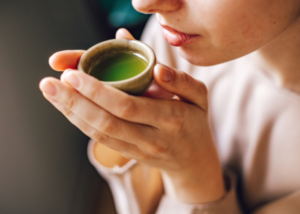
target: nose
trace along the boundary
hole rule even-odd
[[[145,14],[151,13],[155,13],[172,12],[177,10],[181,7],[182,3],[183,0],[132,0],[132,4],[134,8],[138,11],[142,13],[147,13]]]

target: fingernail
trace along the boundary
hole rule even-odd
[[[41,84],[41,90],[47,95],[53,97],[57,94],[57,90],[55,85],[51,82],[49,81],[45,81],[45,82]]]
[[[79,89],[80,87],[80,81],[78,77],[73,73],[68,73],[66,77],[66,81],[71,84],[74,88]]]
[[[170,82],[172,79],[172,73],[168,67],[161,65],[160,66],[162,67],[160,73],[161,71],[161,79],[166,82]]]

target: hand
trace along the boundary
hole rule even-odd
[[[66,51],[61,51],[54,53],[49,59],[49,64],[51,68],[57,71],[63,71],[67,69],[76,69],[79,61],[81,57],[85,52],[84,50],[64,50]],[[113,167],[116,165],[122,166],[126,164],[130,159],[125,157],[118,152],[107,147],[101,144],[95,144],[94,149],[94,155],[98,162],[107,167]],[[154,98],[163,98],[168,99],[173,97],[174,95],[164,90],[157,85],[155,80],[148,90],[143,96]],[[116,34],[116,39],[123,39],[134,40],[134,37],[125,29],[119,29]]]
[[[222,173],[207,117],[207,97],[205,85],[186,74],[162,65],[156,65],[154,72],[154,78],[159,86],[172,94],[177,95],[178,99],[153,99],[146,97],[135,97],[103,84],[96,79],[86,74],[72,70],[64,72],[60,81],[53,78],[46,78],[40,82],[40,87],[46,98],[76,126],[93,139],[123,154],[128,157],[133,158],[143,163],[160,168],[166,183],[166,192],[179,201],[190,203],[203,203],[213,201],[222,197],[225,191],[222,177]]]
[[[153,213],[153,209],[155,209],[164,191],[163,184],[160,171],[156,168],[144,165],[140,163],[133,168],[131,172],[133,190],[135,194],[139,199],[139,205],[140,213]],[[100,143],[96,143],[94,146],[94,156],[97,161],[102,165],[111,168],[117,165],[122,166],[126,164],[130,159],[125,157],[120,153]],[[49,62],[50,66],[55,70],[59,71],[63,71],[67,69],[76,69],[81,56],[86,51],[80,50],[73,51],[61,51],[56,53],[50,57]],[[169,98],[173,97],[173,94],[167,92],[159,87],[154,81],[152,85],[148,91],[144,95],[144,96],[160,98]],[[125,29],[121,29],[117,31],[116,36],[117,39],[123,39],[134,40],[133,36]],[[147,172],[147,177],[143,176]]]
[[[51,68],[57,71],[63,71],[67,69],[77,69],[78,62],[85,51],[83,50],[68,50],[64,51],[60,51],[53,54],[49,59],[49,64]],[[162,98],[169,99],[173,97],[173,94],[170,93],[158,86],[156,82],[154,81],[150,88],[148,90],[143,96],[154,98]],[[135,40],[133,36],[125,29],[119,29],[116,34],[116,39],[122,39]]]

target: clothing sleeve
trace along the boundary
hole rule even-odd
[[[108,183],[112,192],[116,208],[118,214],[140,214],[139,206],[140,206],[135,194],[132,182],[132,169],[138,164],[136,160],[131,160],[122,167],[116,166],[109,168],[103,166],[95,159],[93,151],[95,142],[91,139],[88,145],[88,157],[90,161],[99,173]],[[203,214],[201,213],[210,214],[240,214],[240,212],[235,192],[236,180],[234,174],[230,170],[226,170],[225,177],[227,189],[226,195],[221,199],[215,202],[204,204],[187,204],[176,201],[166,196],[163,196],[160,201],[158,208],[156,212],[158,214]]]
[[[132,168],[137,164],[136,160],[131,160],[123,166],[121,168],[117,165],[112,168],[107,168],[102,165],[95,159],[93,149],[96,141],[90,140],[88,147],[88,156],[89,160],[96,169],[101,176],[107,181],[112,193],[114,200],[116,208],[118,214],[139,214],[139,208],[133,189],[130,169]]]
[[[116,166],[109,168],[103,166],[95,159],[93,150],[96,141],[90,140],[88,147],[88,157],[90,161],[99,173],[108,183],[112,192],[116,208],[118,214],[140,214],[140,205],[134,190],[132,182],[133,178],[133,168],[138,166],[138,162],[132,159],[122,167]],[[158,214],[203,214],[201,213],[210,214],[239,214],[241,213],[238,206],[235,190],[236,180],[234,174],[230,170],[226,170],[225,177],[227,192],[223,198],[215,202],[204,204],[187,204],[176,201],[166,196],[163,196],[160,201],[158,208],[156,212]]]
[[[116,207],[117,212],[120,214],[140,214],[139,206],[140,206],[132,184],[132,169],[139,164],[134,160],[131,160],[122,167],[116,166],[112,168],[108,168],[103,166],[95,159],[93,151],[95,142],[91,139],[88,145],[88,156],[90,161],[102,177],[106,179],[111,189]],[[234,173],[230,169],[226,169],[224,175],[227,191],[225,195],[219,200],[214,202],[203,204],[188,204],[177,201],[165,195],[161,198],[156,214],[240,214],[242,213],[239,207],[238,200],[235,189],[236,189],[236,178]],[[286,196],[271,202],[251,212],[253,214],[280,214],[284,213],[293,214],[300,214],[300,189]]]

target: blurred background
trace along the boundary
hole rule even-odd
[[[138,39],[149,16],[135,12],[131,5],[131,0],[0,0],[0,214],[7,214],[94,214],[105,214],[116,213],[110,191],[106,183],[97,173],[88,161],[86,149],[88,138],[69,122],[44,99],[38,87],[40,80],[46,76],[54,76],[59,78],[60,73],[51,70],[48,64],[48,58],[56,51],[68,49],[86,49],[95,44],[104,40],[114,38],[115,32],[119,27],[127,27]]]

